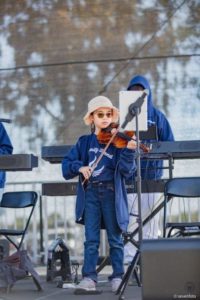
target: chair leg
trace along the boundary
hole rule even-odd
[[[164,202],[164,206],[163,210],[164,208],[163,222],[163,237],[166,237],[166,221],[167,207],[167,198],[165,195]]]
[[[35,276],[32,276],[34,282],[38,290],[39,291],[43,291],[43,288],[40,282],[40,280],[39,282]]]
[[[21,264],[20,267],[29,273],[30,273],[33,279],[33,280],[37,287],[39,291],[42,291],[43,289],[40,278],[38,274],[33,267],[32,263],[28,255],[26,250],[22,250],[24,251],[20,251]]]

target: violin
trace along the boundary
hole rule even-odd
[[[130,140],[135,140],[132,136],[136,133],[133,131],[125,131],[123,132],[117,132],[117,133],[112,142],[113,145],[118,148],[125,148]],[[115,123],[110,123],[112,124],[108,127],[104,129],[101,129],[97,136],[97,140],[102,144],[106,144],[109,143],[109,142],[112,137],[112,129],[116,129],[120,126],[119,125]],[[140,142],[139,147],[146,153],[150,152],[150,148],[145,145],[141,143]]]
[[[105,148],[103,150],[98,158],[93,164],[91,168],[91,174],[95,169],[105,153],[111,143],[112,144],[118,148],[125,148],[130,140],[136,140],[133,138],[134,132],[135,131],[126,131],[123,133],[124,132],[115,131],[114,133],[110,132],[115,128],[117,129],[119,126],[118,124],[112,123],[110,123],[112,124],[108,127],[104,129],[101,129],[97,136],[97,140],[102,144],[106,144]],[[139,146],[144,152],[149,152],[150,150],[150,148],[140,143]],[[82,183],[83,187],[87,180],[85,178],[84,181]]]

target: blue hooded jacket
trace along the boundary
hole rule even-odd
[[[0,155],[3,155],[12,154],[13,148],[11,142],[5,129],[2,123],[0,123]],[[3,188],[5,186],[6,176],[5,172],[4,171],[0,171],[0,188]]]
[[[114,176],[115,196],[115,205],[117,221],[120,229],[125,232],[127,229],[129,218],[127,198],[127,195],[125,187],[125,178],[132,176],[135,170],[135,166],[134,151],[126,148],[120,149],[115,148],[114,157],[113,156],[115,168]],[[76,203],[76,222],[79,223],[84,224],[85,192],[82,183],[82,176],[79,172],[80,167],[88,165],[88,160],[89,156],[88,153],[92,138],[93,138],[94,134],[86,135],[79,138],[77,143],[72,147],[64,158],[62,162],[62,171],[63,177],[67,180],[79,176],[79,180],[78,187]],[[104,226],[102,223],[102,229]]]
[[[147,107],[148,115],[148,127],[153,126],[151,125],[156,125],[157,129],[157,141],[174,141],[174,137],[172,131],[172,130],[168,121],[163,113],[153,106],[151,89],[148,81],[145,77],[138,75],[134,77],[133,77],[129,83],[127,90],[128,90],[135,85],[140,85],[144,87],[144,89],[148,89],[149,93],[148,98],[148,109]],[[163,168],[163,161],[161,160],[141,160],[141,175],[142,179],[159,179],[162,177],[163,171],[162,166]],[[157,142],[154,140],[144,140],[141,142],[148,142],[146,143]]]

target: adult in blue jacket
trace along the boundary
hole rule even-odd
[[[170,125],[167,119],[164,114],[153,105],[152,96],[150,85],[148,81],[144,76],[139,75],[132,78],[129,83],[127,89],[128,90],[138,91],[146,89],[149,91],[147,107],[148,116],[147,117],[147,122],[148,128],[155,125],[157,129],[157,136],[156,140],[142,140],[141,142],[145,143],[145,142],[149,143],[159,141],[174,141],[173,133]],[[146,179],[157,180],[161,178],[163,174],[163,160],[141,160],[141,178]],[[159,194],[151,193],[146,193],[141,195],[141,200],[142,216],[145,217],[152,211],[155,204],[158,199]],[[128,231],[132,232],[137,225],[135,216],[138,212],[138,203],[136,194],[128,194],[128,198],[130,218],[129,223]],[[143,229],[143,239],[152,238],[158,238],[158,233],[159,217],[157,214]],[[127,243],[125,247],[125,262],[130,262],[135,254],[135,247],[131,243]],[[137,174],[135,171],[134,178]]]
[[[9,137],[7,133],[5,128],[1,122],[0,124],[0,155],[12,154],[13,148]],[[5,185],[6,178],[6,174],[5,171],[0,171],[0,199],[1,199],[3,191],[3,189]]]
[[[110,250],[110,256],[113,272],[109,278],[111,281],[112,291],[115,292],[121,282],[121,278],[124,272],[123,261],[123,249],[122,232],[127,230],[129,220],[127,198],[125,186],[125,178],[132,176],[135,169],[134,150],[137,146],[133,140],[128,143],[126,148],[122,149],[118,149],[112,144],[104,151],[105,145],[98,141],[97,136],[102,129],[106,128],[113,122],[118,121],[118,109],[114,107],[109,99],[103,96],[97,96],[88,103],[88,111],[84,118],[85,124],[90,125],[94,130],[91,134],[80,137],[75,145],[71,149],[65,157],[62,163],[62,171],[65,179],[70,179],[76,176],[79,176],[78,192],[76,202],[76,221],[85,225],[84,262],[82,270],[83,278],[77,288],[88,290],[95,290],[97,279],[96,267],[98,259],[98,252],[100,241],[100,229],[105,228],[107,233]],[[83,179],[87,181],[86,185],[83,189]],[[96,165],[97,159],[99,163]],[[101,158],[102,152],[104,154]]]

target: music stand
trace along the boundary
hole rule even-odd
[[[122,281],[117,290],[115,295],[119,295],[119,300],[124,299],[123,294],[128,283],[130,277],[133,272],[136,278],[139,287],[141,280],[139,280],[137,273],[136,268],[140,258],[140,247],[142,240],[143,236],[142,229],[142,222],[141,199],[141,167],[140,158],[139,135],[139,115],[142,111],[141,107],[146,105],[146,110],[143,110],[145,115],[147,108],[147,103],[143,102],[148,94],[148,89],[141,92],[135,91],[128,91],[125,93],[132,93],[136,95],[140,92],[140,97],[133,103],[129,105],[127,114],[125,120],[121,126],[121,128],[125,128],[128,123],[135,119],[136,139],[137,144],[136,153],[137,176],[137,184],[138,206],[138,219],[137,219],[139,231],[138,236],[138,248],[134,257],[131,263],[128,267],[126,272],[123,277]],[[147,129],[147,113],[146,116],[146,120],[144,118],[143,125],[143,130]],[[140,273],[140,279],[141,279],[141,271]],[[126,103],[125,101],[121,102],[122,103]]]

